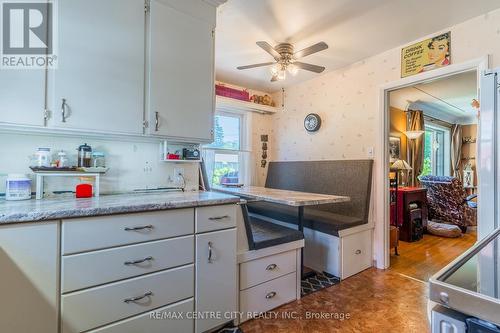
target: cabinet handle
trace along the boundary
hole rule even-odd
[[[270,293],[266,294],[265,298],[268,299],[270,299],[276,296],[277,294],[276,292],[272,291],[273,292],[268,292]]]
[[[127,231],[138,231],[146,229],[153,229],[153,225],[147,225],[145,226],[129,227],[125,227],[124,230]]]
[[[209,220],[213,221],[220,220],[228,218],[230,218],[230,216],[226,215],[223,216],[209,217]]]
[[[212,257],[212,251],[213,253],[212,244],[213,246],[212,242],[208,242],[208,263],[212,263],[213,262]]]
[[[266,269],[268,271],[272,271],[276,269],[277,267],[277,265],[275,264],[271,264],[267,266]]]
[[[143,259],[128,261],[124,262],[124,265],[134,265],[145,262],[154,260],[152,256],[149,256]]]
[[[359,249],[355,251],[356,256],[357,255],[361,254],[362,251]]]
[[[64,98],[62,99],[61,110],[62,122],[65,123],[66,121],[66,99]]]
[[[152,296],[154,294],[150,291],[148,291],[148,292],[141,296],[129,298],[125,299],[124,302],[128,304],[129,303],[136,302],[145,298],[148,297]]]
[[[155,131],[158,131],[159,129],[160,124],[159,121],[159,112],[155,112]]]

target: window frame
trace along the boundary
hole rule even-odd
[[[424,128],[425,132],[432,132],[432,142],[435,142],[437,133],[439,132],[443,134],[443,142],[438,145],[443,148],[442,162],[442,166],[443,170],[442,175],[445,176],[450,176],[451,170],[451,133],[450,128],[432,123],[434,124],[424,124]],[[441,174],[438,175],[438,165],[437,161],[438,157],[438,151],[431,147],[431,167],[432,171],[431,174],[440,176]]]

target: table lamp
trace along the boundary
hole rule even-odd
[[[401,179],[403,180],[401,185],[404,187],[405,185],[403,176],[403,172],[407,172],[413,168],[404,160],[402,159],[398,159],[391,165],[390,169],[394,171],[396,171],[396,183],[399,188],[399,184],[398,175],[401,171]]]

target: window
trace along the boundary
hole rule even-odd
[[[246,117],[240,114],[227,112],[217,112],[215,117],[214,132],[214,143],[204,146],[203,154],[209,180],[212,186],[224,184],[235,184],[244,183],[245,171],[246,153],[242,148],[246,147],[246,142],[245,138],[246,130]]]
[[[424,144],[424,167],[421,175],[449,176],[450,172],[450,132],[448,128],[435,125],[425,125]]]

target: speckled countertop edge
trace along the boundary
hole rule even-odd
[[[172,192],[168,193],[149,193],[143,194],[135,193],[116,195],[105,195],[98,197],[81,199],[71,198],[52,198],[39,200],[15,201],[0,200],[0,225],[25,222],[39,222],[62,219],[131,213],[155,211],[184,208],[215,205],[232,204],[241,201],[238,197],[221,193],[209,192]]]

